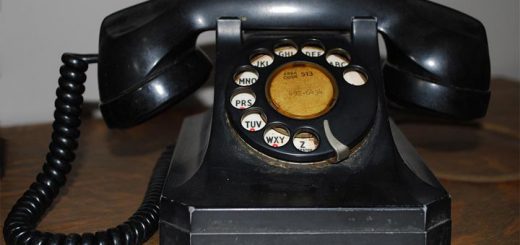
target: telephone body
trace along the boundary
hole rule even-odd
[[[213,110],[185,119],[174,150],[166,156],[169,162],[160,199],[159,227],[161,244],[450,244],[451,230],[450,197],[389,117],[387,109],[388,101],[429,113],[460,119],[474,119],[485,115],[489,98],[489,59],[485,30],[480,22],[464,14],[431,2],[419,0],[383,1],[379,0],[311,1],[196,0],[188,1],[157,0],[145,2],[110,15],[103,22],[100,35],[99,66],[100,108],[109,127],[122,128],[138,124],[191,94],[207,80],[213,65],[194,42],[202,31],[216,30],[215,91]],[[382,63],[379,51],[378,32],[382,35],[387,48],[388,59]]]

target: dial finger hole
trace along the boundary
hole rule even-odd
[[[325,52],[325,48],[324,47],[319,41],[315,40],[307,43],[302,47],[302,53],[310,57],[318,57],[322,56]]]
[[[346,67],[350,62],[350,56],[345,50],[341,49],[335,49],[330,51],[329,51],[326,56],[326,61],[331,65],[335,67]]]
[[[253,106],[256,101],[256,96],[254,92],[250,89],[246,88],[237,88],[233,93],[231,97],[231,101],[230,101],[233,107],[241,110],[251,108],[249,107]]]
[[[319,139],[315,133],[310,130],[306,129],[298,131],[294,136],[293,139],[293,144],[296,149],[302,152],[310,152],[314,151],[318,148],[319,144]]]
[[[343,75],[344,80],[350,84],[356,86],[361,86],[367,83],[368,79],[367,75],[363,72],[358,70],[346,70]]]
[[[286,145],[290,138],[290,133],[288,129],[284,126],[279,124],[275,124],[267,127],[264,134],[263,138],[265,143],[274,148],[282,147],[282,146]]]
[[[250,57],[250,62],[253,66],[261,68],[266,67],[272,64],[274,60],[274,56],[268,51],[266,50],[260,50],[258,51]]]
[[[234,81],[237,85],[242,86],[250,86],[254,84],[258,81],[259,76],[257,71],[254,68],[246,66],[238,70],[234,77]]]
[[[248,109],[244,114],[241,119],[241,124],[243,128],[251,132],[255,132],[260,130],[264,128],[267,122],[267,118],[265,114],[259,109]]]
[[[282,57],[290,57],[295,55],[298,51],[297,45],[293,42],[289,40],[284,40],[278,44],[274,47],[274,53],[279,56]]]

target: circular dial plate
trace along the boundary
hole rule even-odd
[[[364,66],[351,51],[348,42],[342,37],[323,37],[319,40],[296,36],[289,39],[285,37],[279,39],[273,37],[257,40],[247,40],[241,50],[237,50],[237,60],[226,84],[226,97],[229,101],[226,105],[227,114],[233,127],[247,144],[263,153],[275,158],[292,162],[316,162],[334,158],[337,154],[329,141],[326,131],[331,132],[338,141],[351,148],[358,144],[365,136],[371,126],[377,106],[377,87],[373,81],[368,79]],[[360,77],[365,78],[364,83],[356,82],[350,72],[358,72]]]

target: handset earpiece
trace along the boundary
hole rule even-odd
[[[101,91],[105,87],[103,83],[109,83],[113,81],[99,80],[100,84],[101,103],[100,108],[105,121],[110,128],[124,128],[133,126],[149,119],[170,105],[177,103],[192,93],[202,85],[208,78],[212,67],[211,63],[205,54],[196,48],[192,49],[180,54],[172,52],[162,58],[141,81],[137,81],[132,83],[125,83],[125,87],[119,87],[117,91]]]
[[[465,120],[479,118],[485,115],[489,101],[490,63],[485,29],[479,21],[469,16],[443,6],[423,1],[409,1],[405,7],[409,9],[392,20],[394,25],[383,25],[382,32],[386,44],[388,57],[384,69],[385,90],[388,98],[397,103],[405,106],[418,108],[453,118]]]

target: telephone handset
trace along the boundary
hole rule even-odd
[[[142,3],[107,16],[101,25],[99,56],[64,54],[56,108],[53,138],[42,173],[14,207],[5,222],[4,237],[9,244],[143,243],[159,225],[161,243],[168,244],[330,244],[358,243],[373,244],[450,244],[450,197],[387,115],[386,99],[402,105],[460,119],[484,117],[489,99],[489,60],[485,30],[477,20],[443,6],[426,1],[356,1],[232,1],[178,1],[156,0]],[[81,98],[87,65],[97,61],[102,114],[109,127],[118,128],[130,127],[144,121],[192,93],[204,83],[210,74],[212,63],[195,44],[198,34],[208,30],[216,30],[215,93],[213,110],[185,119],[174,150],[169,148],[159,160],[142,207],[125,223],[109,230],[95,233],[61,235],[35,231],[37,222],[65,182],[77,143]],[[387,61],[381,66],[377,33],[382,34],[388,53]]]
[[[384,71],[387,82],[385,86],[387,96],[400,102],[459,118],[468,119],[484,116],[489,96],[489,59],[486,35],[482,24],[473,18],[429,1],[382,1],[378,0],[366,1],[257,1],[251,0],[241,1],[227,0],[218,2],[206,1],[155,1],[143,3],[108,16],[102,23],[100,38],[99,70],[101,106],[108,125],[114,127],[131,126],[153,114],[164,101],[174,102],[185,96],[181,91],[190,91],[205,81],[205,76],[210,68],[198,49],[194,49],[197,36],[204,31],[216,29],[217,20],[222,17],[243,17],[242,30],[340,30],[349,31],[352,18],[356,16],[372,16],[377,18],[379,31],[385,39],[388,56]],[[148,88],[160,83],[166,88],[167,94],[161,96]],[[136,96],[150,97],[145,105],[132,104]],[[172,80],[163,79],[168,76],[175,76],[175,85],[170,85]],[[184,65],[185,62],[198,64],[199,66]],[[177,90],[174,86],[188,86]],[[163,85],[160,80],[171,81]]]

